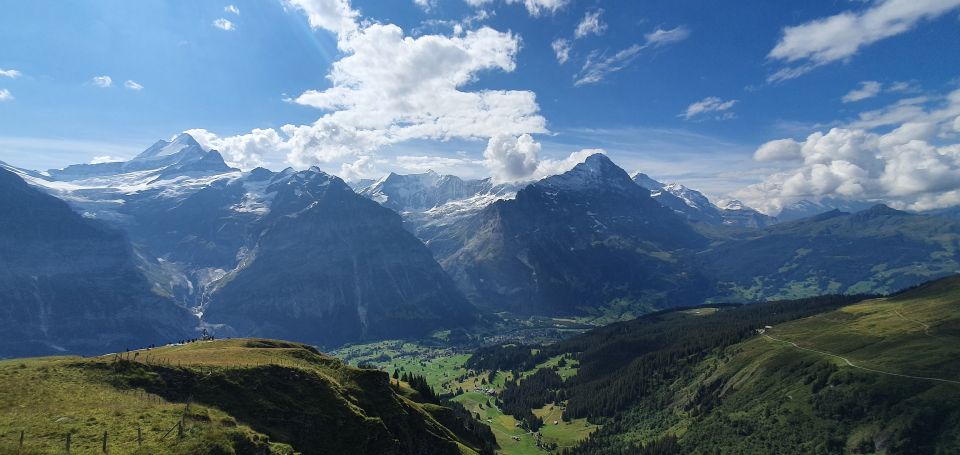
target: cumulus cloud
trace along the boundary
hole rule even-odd
[[[781,38],[767,56],[771,59],[778,60],[792,65],[781,69],[768,77],[768,82],[777,82],[798,77],[826,64],[851,58],[862,48],[876,42],[912,30],[920,21],[936,18],[960,6],[960,0],[879,0],[860,11],[848,11],[795,26],[785,27]]]
[[[139,91],[143,89],[142,85],[132,80],[129,80],[125,81],[124,86],[128,89],[136,91]]]
[[[602,149],[584,149],[576,152],[572,152],[567,158],[557,160],[551,159],[543,159],[539,162],[536,170],[534,174],[534,178],[542,178],[563,173],[571,169],[580,163],[584,162],[586,158],[597,153],[606,154],[607,152]]]
[[[240,15],[240,11],[239,10],[236,6],[231,4],[224,8],[224,12],[231,13],[236,15]]]
[[[569,40],[562,38],[558,38],[551,43],[551,46],[556,56],[557,60],[560,64],[566,63],[569,59],[571,48],[571,44]]]
[[[591,53],[581,70],[575,77],[575,86],[581,86],[600,82],[608,75],[626,68],[647,48],[654,48],[683,41],[691,34],[685,26],[679,26],[672,29],[666,30],[659,28],[652,32],[645,35],[646,41],[642,44],[635,44],[614,54],[609,56],[604,53],[596,52]]]
[[[14,97],[11,92],[7,89],[0,89],[0,102],[5,101],[10,101],[14,100]]]
[[[757,149],[754,155],[754,159],[758,161],[786,161],[799,159],[802,157],[801,152],[801,144],[793,139],[780,139],[767,142]]]
[[[342,21],[358,19],[347,1],[289,1],[306,15],[312,26],[336,32],[343,57],[334,63],[327,77],[331,86],[321,90],[307,90],[289,101],[323,111],[317,121],[304,125],[285,125],[277,129],[259,129],[247,134],[223,138],[204,130],[190,132],[220,151],[231,165],[248,168],[283,155],[288,164],[298,167],[317,165],[330,170],[340,163],[353,163],[345,171],[357,173],[370,168],[359,164],[362,157],[375,157],[378,150],[385,146],[415,139],[444,140],[460,139],[486,140],[498,135],[518,135],[548,132],[533,92],[513,90],[464,90],[485,71],[514,71],[520,38],[508,32],[500,32],[488,27],[448,35],[436,34],[411,37],[396,25],[375,23],[344,25]],[[320,12],[330,13],[321,18]]]
[[[875,81],[864,81],[859,84],[859,88],[852,90],[845,95],[841,100],[845,103],[855,102],[874,97],[880,93],[882,89],[882,83]]]
[[[553,14],[562,9],[569,3],[569,0],[504,0],[504,3],[513,4],[522,3],[531,16],[539,16],[544,13]],[[494,0],[463,0],[469,5],[475,7],[483,6],[494,2]]]
[[[484,152],[485,164],[492,174],[494,180],[500,182],[522,180],[532,175],[537,169],[539,162],[539,154],[541,150],[541,144],[537,142],[527,133],[518,137],[505,134],[499,134],[489,139],[487,146]]]
[[[14,79],[21,76],[23,74],[19,71],[14,69],[3,70],[5,69],[0,68],[0,77],[6,77]]]
[[[688,120],[708,113],[721,113],[717,119],[727,119],[732,118],[732,113],[728,112],[739,100],[724,100],[718,97],[707,97],[700,101],[690,104],[682,115],[680,116]]]
[[[954,205],[960,195],[960,144],[956,143],[958,117],[960,113],[960,90],[955,90],[938,103],[924,105],[910,104],[909,115],[898,115],[894,129],[881,133],[866,125],[833,128],[826,132],[814,132],[801,141],[786,139],[768,142],[756,150],[755,159],[762,161],[792,160],[797,163],[733,195],[768,213],[776,214],[786,205],[800,200],[833,197],[848,199],[882,201],[897,207],[916,210],[926,210]],[[884,110],[888,112],[903,109],[901,105]],[[888,121],[881,121],[874,126],[889,126]]]
[[[96,76],[92,78],[92,83],[96,86],[102,88],[107,88],[111,87],[113,82],[110,76],[103,75],[101,76]]]
[[[598,153],[607,154],[604,149],[585,149],[572,153],[563,159],[539,158],[543,147],[528,134],[518,136],[499,135],[490,139],[484,152],[484,160],[482,164],[488,169],[494,181],[499,183],[507,182],[530,181],[566,172],[592,155]]]
[[[265,156],[281,152],[289,147],[279,133],[272,129],[255,129],[246,134],[228,137],[220,137],[213,133],[204,129],[192,129],[185,132],[191,135],[205,149],[219,151],[230,165],[248,169],[263,165],[265,161]]]
[[[600,17],[604,11],[603,9],[599,9],[591,12],[588,11],[576,28],[574,34],[574,39],[580,39],[592,35],[601,35],[607,30],[607,24],[602,21]]]
[[[348,0],[285,0],[285,4],[300,11],[306,16],[311,27],[318,29],[323,29],[337,34],[341,34],[355,31],[358,27],[359,12],[353,9]]]
[[[236,29],[234,24],[230,21],[224,18],[219,18],[213,21],[212,25],[217,28],[226,31],[232,31]]]
[[[504,33],[485,27],[457,36],[426,35],[415,38],[404,36],[403,30],[393,24],[374,24],[340,42],[340,48],[349,54],[335,63],[328,77],[333,86],[324,90],[308,90],[293,100],[297,103],[331,111],[326,117],[332,121],[377,133],[387,143],[417,138],[441,139],[464,138],[488,138],[499,133],[512,134],[546,132],[545,120],[540,116],[534,93],[527,91],[492,90],[462,91],[461,87],[475,80],[480,72],[490,70],[513,71],[520,40],[511,33]]]

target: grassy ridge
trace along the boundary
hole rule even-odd
[[[0,432],[0,447],[9,452],[19,446],[19,430],[26,431],[25,446],[34,453],[61,453],[67,432],[72,433],[71,444],[76,454],[99,451],[104,431],[108,432],[110,449],[117,454],[137,451],[136,426],[141,425],[144,453],[324,453],[449,454],[476,453],[470,445],[431,416],[427,405],[413,401],[409,390],[392,386],[385,372],[353,368],[302,344],[246,339],[196,343],[86,359],[74,357],[31,359],[0,362]],[[183,439],[176,438],[178,431],[159,439],[183,418],[185,431]]]
[[[773,326],[746,340],[699,356],[676,378],[633,402],[630,408],[605,422],[605,426],[573,454],[612,454],[634,449],[666,440],[679,441],[664,453],[826,453],[867,453],[890,454],[960,453],[960,277],[941,280],[893,297],[866,300]]]

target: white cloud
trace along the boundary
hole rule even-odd
[[[0,102],[5,101],[10,101],[14,100],[14,97],[11,92],[7,89],[0,89]]]
[[[484,159],[482,163],[488,170],[495,182],[507,182],[530,181],[565,172],[582,162],[591,155],[598,153],[606,154],[606,150],[598,149],[585,149],[572,153],[564,159],[539,158],[543,146],[529,135],[525,134],[520,136],[500,135],[490,138],[484,153]]]
[[[756,151],[753,158],[758,161],[786,161],[799,159],[802,157],[801,152],[801,144],[793,139],[781,139],[770,141],[760,146]]]
[[[859,113],[857,120],[850,122],[846,127],[855,128],[872,129],[882,127],[898,126],[907,123],[930,123],[942,125],[953,120],[960,112],[960,90],[955,90],[944,96],[926,96],[905,98],[883,108]]]
[[[892,83],[891,83],[887,90],[890,92],[901,93],[912,93],[919,92],[921,89],[916,85],[912,82],[908,81],[897,81]]]
[[[841,100],[845,103],[855,102],[877,96],[882,91],[882,83],[875,81],[862,81],[859,88],[852,90],[845,95]]]
[[[574,31],[573,40],[582,39],[592,34],[599,35],[604,34],[608,26],[600,18],[604,11],[603,9],[596,9],[598,10],[585,12],[585,15]],[[562,38],[557,38],[550,44],[558,61],[561,65],[565,63],[569,60],[573,44],[570,39]],[[598,54],[594,53],[590,55],[594,57]],[[606,67],[607,70],[612,67]]]
[[[562,9],[569,3],[569,0],[504,0],[505,3],[512,4],[522,3],[530,15],[535,17],[545,13],[553,14]],[[493,2],[495,0],[464,0],[468,5],[475,7],[484,6]]]
[[[536,142],[528,133],[517,137],[506,134],[499,134],[489,139],[488,144],[484,152],[485,164],[489,169],[495,181],[500,182],[522,180],[532,175],[537,169],[539,162],[539,153],[541,149],[541,144]]]
[[[587,60],[581,70],[575,77],[575,86],[579,86],[597,83],[603,80],[608,74],[622,70],[628,66],[646,49],[652,47],[654,48],[683,41],[691,34],[685,26],[679,26],[669,30],[658,29],[645,35],[646,40],[644,44],[635,44],[610,56],[595,51],[589,55]]]
[[[484,27],[460,33],[409,36],[397,25],[356,21],[355,29],[342,23],[359,19],[347,2],[299,2],[297,9],[307,15],[313,27],[338,32],[337,38],[342,57],[333,64],[327,76],[330,85],[325,89],[307,90],[289,101],[323,111],[315,122],[304,125],[285,125],[276,129],[260,129],[238,136],[220,137],[206,130],[188,131],[202,142],[221,151],[229,164],[243,168],[277,160],[278,155],[295,168],[316,165],[333,172],[362,172],[377,162],[378,150],[386,146],[413,140],[485,140],[501,134],[514,136],[548,132],[533,92],[520,90],[463,89],[486,71],[514,71],[520,40],[516,35]],[[323,5],[336,16],[318,17]]]
[[[717,119],[728,119],[733,117],[726,115],[732,113],[725,112],[732,108],[739,100],[726,100],[716,97],[707,97],[700,101],[690,104],[682,115],[680,116],[688,120],[701,115],[713,112],[724,113]]]
[[[332,120],[364,129],[377,130],[390,142],[415,138],[487,138],[501,132],[513,134],[545,131],[544,119],[539,115],[534,93],[526,91],[484,90],[473,92],[460,91],[460,87],[474,81],[480,72],[490,70],[513,71],[520,40],[510,33],[502,33],[487,27],[467,32],[462,36],[427,35],[414,38],[405,36],[402,30],[394,25],[374,24],[340,42],[340,48],[349,55],[334,63],[328,78],[333,86],[325,90],[308,90],[295,99],[296,103],[333,111],[327,116]]]
[[[92,83],[96,86],[102,88],[107,88],[111,87],[113,82],[110,76],[103,75],[101,76],[97,76],[92,78]]]
[[[226,31],[232,31],[236,29],[235,25],[230,21],[224,18],[219,18],[213,21],[212,25],[217,28]]]
[[[436,6],[436,1],[438,0],[413,0],[414,3],[418,6],[426,11],[430,10]]]
[[[142,85],[132,80],[129,80],[125,81],[124,86],[128,89],[136,91],[139,91],[143,89]]]
[[[831,129],[825,133],[816,131],[802,141],[786,139],[766,143],[755,152],[755,159],[768,161],[791,160],[798,163],[769,176],[763,181],[733,194],[749,204],[774,215],[784,206],[803,199],[817,199],[825,197],[882,201],[897,207],[916,210],[926,210],[955,205],[960,195],[960,144],[956,143],[960,110],[960,89],[934,101],[904,100],[882,110],[861,114],[861,119],[845,127]],[[874,131],[882,127],[885,132]]]
[[[566,63],[569,59],[571,48],[571,44],[569,40],[562,38],[558,38],[551,43],[551,46],[555,53],[557,60],[560,64]]]
[[[20,71],[13,69],[6,70],[2,69],[0,69],[0,77],[6,77],[14,79],[18,77],[22,76],[22,73]]]
[[[123,159],[115,158],[108,155],[104,155],[100,156],[95,156],[90,162],[90,164],[99,164],[113,162],[124,161]]]
[[[263,165],[265,161],[265,156],[281,152],[288,147],[283,138],[274,129],[255,129],[246,134],[228,137],[220,137],[215,134],[204,129],[193,129],[184,131],[194,137],[204,148],[219,151],[227,163],[233,166],[248,169]]]
[[[603,9],[599,9],[591,12],[587,12],[575,30],[574,35],[574,39],[580,39],[588,36],[592,34],[597,35],[601,35],[607,30],[607,24],[602,21],[600,17],[604,11]]]
[[[579,86],[597,83],[603,80],[608,74],[619,71],[630,65],[637,56],[644,50],[646,46],[635,44],[618,52],[612,56],[607,57],[596,52],[591,53],[581,70],[575,79],[574,85]]]
[[[538,164],[533,177],[537,179],[544,178],[553,175],[561,174],[571,169],[580,163],[584,162],[586,158],[597,153],[606,154],[606,151],[602,149],[583,149],[576,152],[572,152],[568,157],[559,160],[549,159],[542,159]]]
[[[679,26],[672,29],[666,29],[658,28],[654,31],[645,35],[648,47],[650,45],[656,47],[676,43],[687,39],[690,35],[690,30],[684,26]]]
[[[231,13],[236,15],[240,15],[240,11],[239,10],[235,5],[231,4],[224,8],[224,12]]]
[[[911,30],[920,22],[938,17],[959,6],[960,0],[877,0],[861,11],[846,11],[836,15],[818,19],[799,25],[784,28],[782,37],[768,55],[769,58],[797,65],[781,69],[768,77],[768,82],[777,82],[798,77],[826,64],[851,58],[862,48],[876,42]]]
[[[329,111],[311,130],[335,126],[339,137],[349,130],[350,142],[358,141],[367,151],[391,143],[423,138],[444,140],[456,138],[485,139],[500,134],[515,134],[545,132],[546,128],[533,92],[500,90],[462,91],[460,87],[475,80],[478,73],[488,70],[513,71],[519,44],[518,37],[486,27],[457,36],[426,35],[414,38],[405,36],[402,30],[394,25],[373,24],[340,41],[340,48],[349,55],[334,63],[328,78],[333,86],[325,90],[309,90],[296,98],[294,102]]]
[[[353,9],[348,0],[284,0],[286,4],[301,11],[307,18],[310,25],[315,29],[323,29],[338,34],[347,33],[357,30],[358,24],[359,12]]]

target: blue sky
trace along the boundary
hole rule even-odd
[[[314,164],[348,178],[372,177],[389,171],[412,172],[429,168],[474,177],[492,175],[503,180],[529,179],[562,169],[593,149],[602,149],[629,171],[641,170],[664,180],[681,182],[716,195],[732,194],[771,211],[793,198],[831,196],[884,199],[907,207],[950,205],[950,184],[917,189],[889,173],[902,152],[889,150],[893,132],[906,123],[932,125],[920,139],[942,157],[955,144],[960,122],[952,117],[960,67],[960,0],[788,1],[748,0],[736,2],[557,0],[283,0],[178,2],[105,0],[96,2],[10,1],[0,17],[0,160],[26,168],[43,169],[92,160],[129,158],[155,141],[189,129],[237,166],[302,167]],[[844,146],[816,155],[811,134],[831,135],[831,129],[868,134],[861,156],[884,156],[879,165],[844,156]],[[841,161],[858,166],[868,174],[844,171]],[[817,164],[834,174],[818,181]],[[555,47],[569,49],[562,63]],[[957,171],[950,160],[944,172]]]

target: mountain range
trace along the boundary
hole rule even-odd
[[[663,184],[640,172],[631,176],[602,154],[592,155],[569,171],[527,184],[501,184],[490,179],[468,180],[432,172],[409,175],[394,174],[353,186],[317,168],[243,171],[229,167],[218,152],[206,149],[186,133],[168,141],[159,141],[129,161],[80,165],[40,173],[3,165],[7,185],[46,203],[24,205],[8,199],[11,221],[21,233],[34,229],[32,244],[8,235],[6,291],[19,298],[5,300],[2,311],[30,313],[18,320],[50,321],[31,280],[44,276],[63,286],[86,286],[85,291],[55,301],[91,318],[82,328],[92,341],[111,331],[126,312],[103,303],[127,291],[123,304],[157,311],[142,317],[164,319],[150,339],[189,335],[201,327],[224,335],[280,337],[322,345],[386,338],[424,336],[438,329],[472,326],[483,313],[503,311],[527,315],[613,315],[621,319],[653,310],[719,300],[746,301],[836,293],[888,292],[960,271],[960,224],[944,213],[919,215],[877,206],[854,212],[835,210],[788,222],[762,214],[737,201],[711,202],[704,194],[677,183]],[[46,226],[72,223],[112,239],[108,247],[74,248],[69,259],[33,253],[64,241]],[[64,346],[51,337],[48,323],[18,324],[18,337],[69,350],[92,348],[96,341],[76,347]],[[101,250],[116,252],[109,273],[86,266]],[[119,276],[129,276],[116,288],[82,274],[95,272]],[[811,213],[842,201],[823,201],[804,205]],[[115,347],[125,337],[101,344]],[[16,267],[51,269],[42,273]]]
[[[438,328],[470,324],[478,312],[466,301],[423,244],[403,227],[400,215],[355,193],[341,180],[317,169],[273,171],[260,168],[245,172],[227,167],[218,152],[205,150],[191,137],[184,133],[170,142],[160,141],[129,162],[74,166],[45,173],[18,171],[8,177],[39,195],[39,188],[73,205],[74,213],[62,201],[42,195],[62,205],[60,216],[70,215],[83,222],[110,225],[127,233],[118,243],[154,262],[137,274],[149,291],[152,286],[172,308],[196,313],[202,320],[175,321],[183,338],[202,327],[233,336],[258,335],[291,338],[322,345],[396,336],[423,336]],[[26,205],[13,213],[25,224],[35,223]],[[26,245],[15,253],[27,257],[35,247]],[[113,290],[105,286],[100,292],[109,295]],[[47,224],[58,224],[57,219],[44,219]],[[96,257],[96,250],[89,250],[88,257]],[[75,305],[82,312],[82,302]]]

